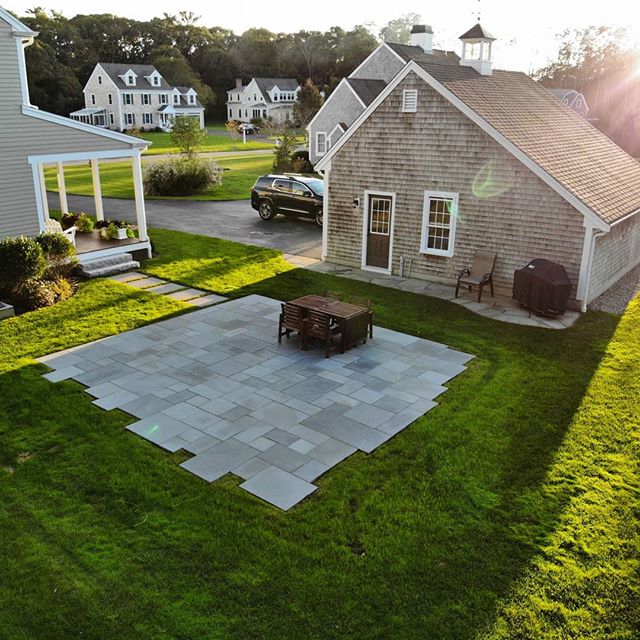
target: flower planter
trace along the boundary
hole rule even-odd
[[[123,240],[127,239],[127,229],[122,228],[118,228],[117,231],[117,239],[119,240]]]

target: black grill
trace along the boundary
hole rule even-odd
[[[535,259],[523,268],[515,271],[513,285],[513,298],[519,301],[524,306],[541,315],[560,315],[564,313],[571,289],[571,283],[563,266],[546,259]]]

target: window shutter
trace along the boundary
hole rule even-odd
[[[413,113],[417,111],[417,90],[411,89],[407,89],[403,91],[403,97],[402,112],[409,113]]]

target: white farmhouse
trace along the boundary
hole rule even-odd
[[[248,122],[254,118],[265,118],[270,117],[279,122],[291,121],[293,117],[293,107],[301,87],[295,78],[258,78],[255,77],[244,87],[240,78],[236,80],[236,87],[228,91],[227,110],[227,120],[237,120],[243,122]]]
[[[180,114],[195,117],[204,129],[204,106],[198,101],[197,92],[191,87],[171,86],[153,65],[140,65],[108,63],[100,63],[96,65],[83,90],[86,107],[70,114],[71,118],[86,123],[119,131],[131,129],[151,130],[157,128],[169,130],[175,117]]]

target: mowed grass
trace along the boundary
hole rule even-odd
[[[433,638],[442,639],[637,638],[640,631],[638,594],[640,383],[640,302],[636,300],[622,319],[590,312],[568,331],[548,331],[498,323],[443,301],[289,267],[276,252],[198,236],[156,230],[151,233],[159,257],[144,263],[144,271],[232,296],[259,293],[283,300],[327,288],[370,296],[377,324],[442,342],[476,355],[466,372],[452,381],[437,407],[371,455],[356,454],[319,479],[319,490],[286,514],[237,489],[238,479],[228,476],[209,485],[177,467],[184,454],[169,454],[124,430],[133,419],[117,411],[104,412],[73,382],[50,384],[39,376],[47,368],[33,364],[32,357],[181,311],[170,302],[107,281],[84,284],[77,297],[54,308],[0,323],[0,512],[2,572],[0,576],[0,637],[21,639],[96,638],[316,639]]]
[[[271,171],[273,158],[269,156],[250,155],[245,157],[217,158],[216,162],[225,169],[221,185],[201,194],[184,198],[175,198],[181,200],[198,200],[213,201],[236,200],[249,198],[251,189],[258,176]],[[129,199],[134,198],[132,170],[130,162],[104,162],[100,167],[102,195],[106,197]],[[90,165],[69,165],[65,167],[65,182],[67,193],[88,196],[93,196],[93,186]],[[45,170],[47,190],[58,192],[58,188],[55,168],[49,168]],[[170,198],[154,198],[147,195],[147,199],[172,199]]]
[[[237,140],[232,139],[226,134],[221,131],[217,133],[208,133],[200,147],[200,152],[221,152],[244,151],[267,149],[272,149],[274,145],[272,141],[254,140],[251,136],[247,136],[247,142],[244,143],[241,138]],[[149,141],[153,144],[147,148],[144,155],[177,154],[181,151],[175,146],[171,139],[171,134],[163,132],[145,132],[140,135],[144,139]]]

